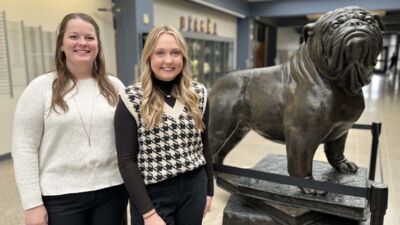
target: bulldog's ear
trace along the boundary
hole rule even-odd
[[[386,29],[384,25],[380,16],[374,14],[373,16],[378,25],[382,32],[383,31]]]
[[[304,40],[306,43],[309,37],[314,35],[314,23],[310,23],[306,25],[305,25],[303,29],[303,34]]]

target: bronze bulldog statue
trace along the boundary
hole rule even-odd
[[[370,83],[371,74],[376,63],[376,58],[381,51],[383,42],[381,33],[382,25],[380,18],[358,7],[345,7],[326,13],[315,22],[304,27],[304,42],[287,64],[265,68],[244,70],[231,73],[218,80],[212,89],[210,96],[209,140],[215,163],[223,163],[224,158],[251,129],[266,138],[276,141],[286,143],[288,163],[288,172],[291,176],[302,177],[312,179],[312,165],[315,152],[318,146],[323,142],[326,156],[330,164],[338,171],[345,173],[355,173],[358,168],[356,164],[346,159],[344,155],[345,144],[348,133],[354,122],[358,120],[365,108],[362,87]],[[302,190],[306,192],[317,193],[313,190]]]

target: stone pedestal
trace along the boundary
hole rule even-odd
[[[249,205],[242,201],[240,201],[238,197],[231,196],[224,210],[223,225],[301,225],[357,225],[366,225],[367,223],[326,214],[318,213],[314,212],[313,216],[311,217],[300,219],[301,218],[294,219],[290,219],[286,218],[286,221],[280,221],[270,216],[262,209],[256,207],[252,205]]]
[[[289,225],[318,224],[358,224],[368,219],[368,209],[367,200],[364,198],[331,193],[324,196],[312,196],[304,194],[297,187],[271,182],[224,174],[217,174],[217,182],[220,187],[232,193],[234,197],[230,200],[225,210],[224,219],[231,222],[224,225],[247,224],[285,224]],[[337,172],[326,162],[314,161],[313,166],[313,175],[316,180],[342,184],[350,186],[363,187],[368,187],[367,169],[360,168],[356,174],[341,174]],[[266,172],[287,175],[287,161],[286,156],[276,155],[268,155],[256,165],[253,169]],[[244,223],[234,223],[234,221],[241,221]],[[257,221],[261,223],[252,223],[252,221]]]
[[[262,210],[250,205],[247,205],[239,201],[237,197],[231,196],[224,210],[223,221],[223,225],[281,225],[269,216]]]

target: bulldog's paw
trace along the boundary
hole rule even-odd
[[[337,171],[343,173],[353,173],[357,172],[358,168],[358,166],[353,162],[346,160],[339,163],[336,163],[334,166]]]

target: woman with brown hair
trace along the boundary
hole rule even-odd
[[[126,208],[128,196],[118,169],[114,135],[113,117],[118,98],[119,90],[123,90],[124,86],[117,78],[106,74],[104,59],[100,38],[99,27],[93,18],[86,14],[80,13],[73,13],[65,16],[60,24],[57,38],[55,55],[56,71],[39,76],[32,81],[22,93],[15,111],[12,147],[12,154],[16,179],[25,213],[25,225],[35,224],[40,225],[120,225]]]
[[[120,95],[121,99],[117,107],[114,120],[115,126],[118,160],[121,173],[130,196],[132,224],[137,225],[143,224],[150,225],[201,225],[203,217],[209,209],[213,194],[212,158],[209,150],[207,129],[208,115],[207,90],[202,84],[192,81],[189,73],[187,48],[183,37],[173,26],[157,26],[148,34],[142,55],[142,67],[141,82],[128,87]]]

